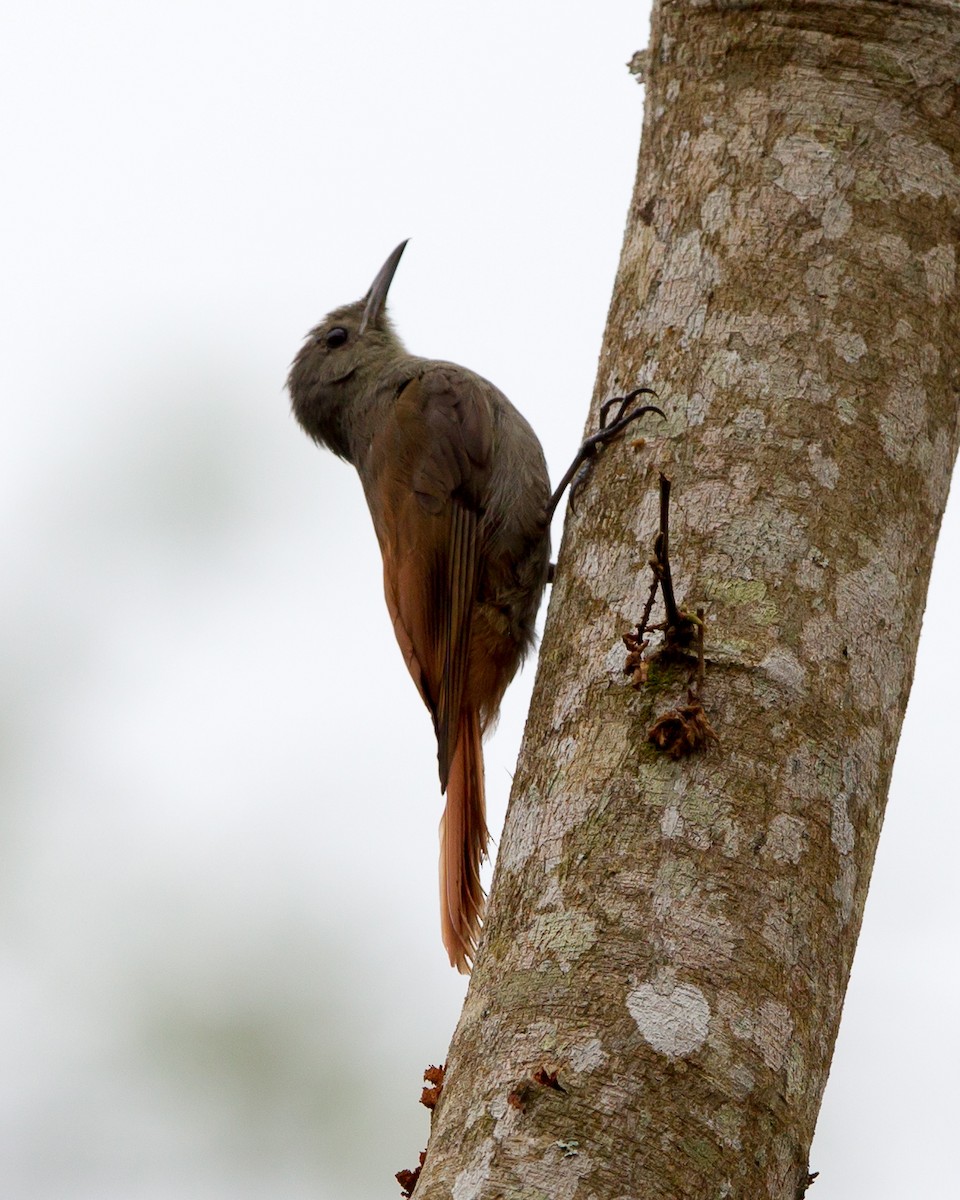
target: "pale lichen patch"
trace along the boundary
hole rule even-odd
[[[835,258],[825,256],[814,261],[806,270],[803,277],[805,286],[808,292],[823,302],[827,308],[832,309],[836,306],[839,300],[841,284],[844,276],[844,268],[842,262]]]
[[[766,1174],[767,1194],[771,1200],[779,1200],[783,1197],[802,1194],[796,1188],[797,1168],[795,1143],[792,1135],[780,1134],[773,1139]]]
[[[664,805],[660,820],[661,834],[668,839],[684,839],[689,845],[702,850],[718,844],[725,855],[732,856],[738,852],[741,834],[740,828],[730,815],[726,803],[708,789],[692,784],[688,778],[681,775],[675,779],[672,790],[675,797]]]
[[[507,873],[520,871],[538,847],[540,833],[544,823],[546,808],[537,786],[532,784],[523,800],[510,806],[498,856],[498,867]]]
[[[570,720],[574,718],[584,703],[586,692],[586,682],[574,674],[568,677],[563,685],[559,688],[555,697],[550,720],[551,729],[559,731]]]
[[[738,823],[730,818],[724,818],[721,822],[723,837],[722,852],[726,858],[735,858],[739,855],[743,831]]]
[[[829,559],[816,547],[811,547],[810,553],[798,564],[795,576],[798,586],[808,590],[819,591],[823,589],[825,581],[824,572],[829,563]]]
[[[709,599],[719,606],[728,607],[738,612],[742,623],[763,627],[772,624],[777,618],[778,609],[775,600],[769,593],[766,583],[762,580],[719,578],[705,579],[705,590]]]
[[[788,795],[818,805],[825,796],[839,790],[841,786],[841,775],[839,763],[829,749],[819,751],[808,744],[797,747],[787,758],[782,778]]]
[[[926,280],[927,294],[932,303],[941,303],[954,292],[956,281],[956,250],[953,245],[939,244],[928,251],[922,259]]]
[[[709,411],[709,404],[703,393],[698,391],[693,393],[689,400],[687,408],[687,420],[688,426],[702,425]]]
[[[803,1051],[797,1040],[793,1039],[790,1044],[787,1054],[786,1066],[787,1074],[787,1095],[791,1098],[803,1095],[808,1085],[808,1075]]]
[[[839,478],[839,466],[835,459],[824,456],[820,444],[814,443],[809,446],[807,452],[811,472],[816,480],[823,486],[832,489],[836,486]]]
[[[678,237],[669,245],[661,271],[658,302],[651,311],[650,332],[660,337],[665,329],[672,327],[683,331],[682,344],[702,332],[707,306],[703,296],[704,287],[719,280],[719,270],[716,258],[702,246],[700,229],[696,229],[685,235]]]
[[[855,830],[850,818],[847,805],[848,801],[847,796],[841,793],[833,798],[831,805],[831,840],[839,853],[844,856],[852,853],[855,845]]]
[[[704,169],[706,165],[705,160],[712,159],[721,159],[726,152],[726,138],[707,128],[693,140],[691,147],[693,157],[697,159],[700,169]]]
[[[501,1093],[490,1100],[489,1105],[481,1104],[482,1115],[490,1115],[495,1121],[493,1136],[496,1141],[502,1141],[513,1133],[513,1129],[519,1122],[519,1110],[510,1105],[508,1098],[509,1093],[505,1094]],[[474,1123],[468,1121],[468,1125]]]
[[[604,575],[607,565],[602,549],[594,545],[589,545],[581,556],[578,566],[578,573],[581,581],[589,587],[596,594],[600,585],[605,582]]]
[[[847,362],[852,363],[858,362],[867,352],[868,347],[862,335],[851,329],[837,330],[832,337],[832,341],[837,354]]]
[[[878,128],[888,135],[897,132],[903,124],[904,117],[902,105],[892,100],[887,100],[876,104],[870,115]]]
[[[907,197],[923,194],[936,198],[955,193],[960,185],[949,155],[943,148],[932,142],[921,142],[904,134],[894,134],[888,142],[888,161],[898,187]]]
[[[847,924],[853,913],[854,907],[857,871],[855,858],[851,855],[841,859],[838,875],[832,890],[840,908],[841,924]]]
[[[704,200],[700,209],[701,225],[705,232],[714,233],[725,227],[730,218],[730,212],[731,188],[725,184],[712,191]]]
[[[487,1138],[477,1148],[467,1166],[456,1175],[452,1190],[453,1200],[478,1200],[488,1179],[495,1150],[493,1138]]]
[[[558,767],[567,767],[573,760],[577,750],[578,743],[576,738],[567,736],[561,739],[557,744],[555,754],[555,760]]]
[[[842,393],[837,395],[836,400],[836,409],[838,418],[845,424],[850,425],[854,423],[858,416],[858,407],[855,395]]]
[[[837,581],[836,606],[840,627],[848,631],[848,658],[854,701],[864,713],[876,707],[885,712],[893,712],[903,675],[904,647],[897,637],[878,636],[878,622],[883,622],[881,627],[898,633],[904,622],[904,603],[897,576],[888,563],[879,557],[861,569],[843,576]],[[894,562],[892,547],[898,547],[904,555],[907,551],[896,531],[890,528],[883,543]]]
[[[914,453],[917,440],[922,430],[926,408],[926,397],[923,388],[916,385],[904,385],[893,390],[887,397],[884,411],[879,413],[877,419],[884,451],[898,464],[904,465],[910,461]]]
[[[543,891],[537,900],[536,909],[549,909],[561,907],[565,901],[556,874],[551,873],[548,877]]]
[[[680,1058],[696,1053],[705,1043],[709,1029],[710,1007],[703,992],[693,984],[676,983],[669,977],[653,983],[643,983],[631,989],[626,995],[626,1006],[642,1037],[654,1050],[671,1058]]]
[[[611,644],[604,658],[604,673],[611,681],[622,684],[628,684],[628,679],[624,674],[624,647],[622,641],[618,641]]]
[[[557,1044],[557,1027],[555,1022],[544,1020],[537,1020],[517,1030],[515,1037],[515,1048],[520,1058],[524,1060],[536,1059],[544,1054],[551,1054],[555,1051]]]
[[[660,936],[663,948],[675,963],[691,970],[707,969],[719,960],[728,961],[732,959],[741,934],[722,910],[725,897],[696,880],[695,869],[685,859],[666,863],[658,872],[654,887],[653,910],[660,926]]]
[[[782,170],[776,181],[777,186],[790,193],[803,203],[821,197],[835,190],[830,178],[835,162],[835,151],[805,134],[791,134],[780,138],[774,144],[771,156],[781,164]]]
[[[926,341],[920,348],[918,356],[918,364],[923,374],[934,374],[939,370],[941,362],[941,354],[937,347]]]
[[[563,974],[568,972],[573,964],[594,945],[597,939],[597,923],[585,913],[572,909],[564,909],[538,915],[533,922],[527,936],[534,947],[538,958],[546,958],[554,962]]]
[[[723,1144],[735,1150],[741,1149],[741,1134],[744,1117],[743,1111],[734,1105],[726,1104],[720,1107],[710,1125],[714,1128]]]
[[[798,959],[797,934],[795,924],[788,909],[781,903],[771,907],[765,915],[761,934],[764,941],[782,962],[788,966],[794,966]]]
[[[806,324],[806,316],[803,311],[783,310],[775,312],[756,310],[749,312],[719,310],[710,314],[704,334],[711,340],[722,344],[735,340],[738,348],[747,347],[765,347],[773,336],[785,339]],[[762,363],[763,369],[767,368],[770,364]],[[714,353],[724,353],[722,349]]]
[[[729,819],[719,819],[715,812],[708,816],[681,802],[679,805],[669,805],[665,808],[661,817],[661,832],[667,839],[682,838],[690,845],[698,849],[707,849],[722,838],[725,851],[732,844],[736,844],[738,832]]]
[[[806,821],[787,813],[778,813],[770,822],[763,848],[764,854],[769,855],[776,861],[782,863],[790,863],[796,865],[807,848],[809,837]]]
[[[729,520],[729,511],[734,499],[734,489],[728,481],[719,479],[711,479],[693,483],[687,488],[683,502],[683,509],[687,527],[691,530],[703,533],[713,533],[723,528]]]
[[[659,507],[659,496],[656,488],[651,487],[645,491],[632,517],[630,528],[636,544],[642,546],[649,544],[651,536],[651,531],[658,527]],[[639,563],[634,562],[631,565],[636,577],[645,574]],[[649,577],[644,579],[649,586]]]
[[[714,383],[719,390],[727,390],[735,386],[742,376],[743,366],[740,354],[735,349],[719,348],[706,356],[701,365],[701,370],[704,377]]]
[[[719,1014],[726,1024],[732,1035],[740,1040],[750,1040],[753,1035],[754,1023],[748,1007],[740,995],[734,991],[724,990],[719,993],[717,1000]]]
[[[874,239],[865,242],[862,251],[867,259],[879,268],[905,275],[913,263],[913,253],[906,239],[896,233],[882,232],[876,235]]]
[[[485,1100],[481,1099],[474,1102],[468,1109],[464,1123],[465,1129],[470,1129],[478,1121],[486,1117],[488,1113],[488,1107]],[[494,1108],[496,1101],[492,1101],[489,1107],[491,1112]]]
[[[821,220],[821,224],[824,236],[829,239],[834,240],[843,237],[849,229],[852,223],[853,214],[851,206],[840,194],[831,197],[826,203]]]
[[[841,657],[842,634],[832,616],[828,613],[820,612],[812,616],[804,622],[801,631],[801,642],[804,658],[811,664],[821,664]]]
[[[915,334],[913,327],[910,322],[901,317],[897,319],[894,326],[893,339],[895,341],[912,340]]]
[[[740,1063],[734,1065],[729,1077],[732,1093],[737,1098],[744,1099],[752,1092],[756,1085],[756,1080],[753,1072],[744,1064]]]
[[[570,1046],[567,1053],[567,1060],[570,1067],[575,1073],[588,1073],[602,1067],[608,1060],[609,1056],[599,1038],[595,1037]]]
[[[734,426],[741,430],[756,434],[762,433],[765,429],[767,424],[766,415],[761,409],[750,406],[745,406],[738,411],[734,418]]]
[[[930,461],[928,472],[923,481],[925,499],[928,509],[937,514],[941,513],[946,500],[946,492],[955,455],[955,448],[946,429],[939,429],[934,437],[931,448]]]
[[[754,1032],[754,1040],[760,1050],[767,1065],[774,1070],[780,1070],[784,1065],[794,1025],[790,1012],[785,1005],[777,1001],[769,999],[763,1001],[759,1007],[757,1020]]]
[[[669,805],[662,812],[660,825],[662,835],[669,839],[682,836],[684,825],[680,814],[678,805]]]
[[[597,644],[604,644],[612,638],[617,641],[610,619],[611,612],[618,619],[629,618],[638,597],[645,597],[649,582],[642,569],[642,565],[625,556],[618,556],[614,563],[608,564],[606,576],[602,572],[599,558],[585,558],[579,579],[604,606],[604,611],[594,620],[584,626],[579,638],[583,651],[582,662],[597,667],[594,650]],[[594,678],[604,674],[601,669]]]
[[[806,673],[801,663],[792,652],[782,646],[776,646],[761,661],[758,669],[777,683],[794,691],[800,692],[806,685]]]
[[[532,1153],[516,1160],[513,1166],[524,1187],[520,1193],[510,1193],[516,1196],[516,1200],[541,1200],[544,1196],[554,1200],[573,1200],[580,1187],[581,1180],[594,1169],[592,1158],[580,1149],[574,1136],[570,1135],[551,1144],[541,1156],[537,1157],[534,1147],[530,1147]],[[570,1153],[570,1147],[575,1147],[575,1153]]]

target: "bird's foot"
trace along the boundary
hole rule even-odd
[[[666,419],[664,412],[654,404],[643,404],[631,409],[630,405],[642,395],[657,396],[651,388],[640,387],[623,396],[613,397],[604,402],[600,408],[600,423],[598,431],[585,440],[547,505],[547,522],[551,519],[566,489],[570,485],[570,502],[575,511],[575,497],[589,475],[593,460],[602,448],[617,437],[631,424],[643,415],[653,412]],[[610,415],[615,409],[615,414],[610,421]]]

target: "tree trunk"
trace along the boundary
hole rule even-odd
[[[911,677],[936,536],[957,448],[960,335],[955,246],[960,205],[960,8],[955,3],[663,3],[654,10],[645,123],[637,178],[598,376],[596,401],[643,384],[656,388],[669,417],[665,426],[653,419],[601,457],[568,522],[483,942],[449,1061],[417,1199],[800,1197],[807,1183],[807,1156],[835,1040]],[[675,761],[646,740],[654,719],[686,699],[689,665],[652,654],[647,684],[631,686],[621,636],[639,621],[650,586],[660,469],[673,480],[670,539],[674,584],[681,607],[706,610],[706,710],[720,743]]]

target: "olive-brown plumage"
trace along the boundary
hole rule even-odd
[[[531,427],[499,390],[480,376],[454,364],[411,356],[394,332],[384,310],[387,292],[406,242],[390,255],[364,299],[331,312],[311,333],[291,367],[288,383],[296,418],[311,437],[357,467],[383,556],[385,597],[404,660],[432,716],[437,737],[440,782],[448,797],[440,829],[441,929],[451,964],[468,972],[479,933],[484,901],[478,872],[487,847],[481,737],[495,719],[504,692],[533,641],[535,619],[547,577],[549,555],[548,506],[551,491],[542,449]]]

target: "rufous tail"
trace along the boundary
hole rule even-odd
[[[485,819],[484,777],[480,722],[476,712],[466,711],[461,716],[459,737],[448,777],[446,808],[440,823],[440,897],[442,938],[452,966],[465,975],[470,972],[480,930],[485,898],[480,882],[480,865],[486,854],[488,835]]]

